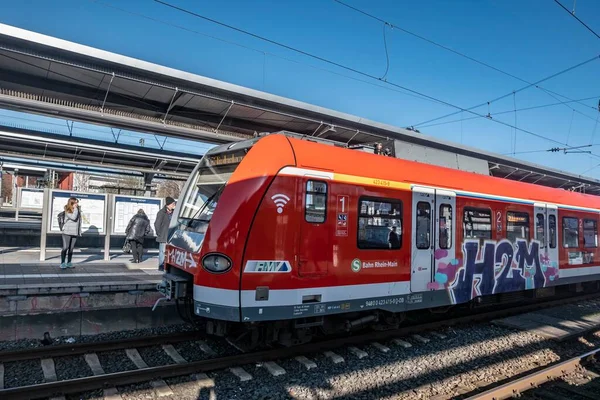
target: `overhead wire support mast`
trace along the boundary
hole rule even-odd
[[[323,62],[372,79],[379,81],[425,98],[456,109],[462,111],[481,117],[486,116],[473,111],[409,88],[392,82],[387,80],[382,80],[376,76],[319,56],[307,52],[262,36],[207,17],[197,13],[161,0],[153,0],[157,3],[181,12],[213,23],[256,38],[269,43]],[[516,127],[508,123],[498,120],[490,119],[490,120],[502,125],[513,128],[517,130],[542,139],[561,145],[568,145],[551,138],[525,129]],[[597,56],[587,62],[592,61],[600,57]]]

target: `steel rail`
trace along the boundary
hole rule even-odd
[[[488,390],[482,393],[470,397],[466,400],[497,400],[506,399],[538,387],[539,385],[564,376],[574,371],[585,363],[594,359],[600,355],[600,348],[599,348],[546,368],[530,374],[516,380]]]
[[[50,346],[31,348],[24,350],[19,350],[4,352],[0,352],[0,361],[2,363],[44,358],[79,355],[92,352],[110,351],[151,346],[184,341],[200,339],[200,334],[196,331],[188,331],[190,332],[175,333],[132,338],[99,342],[64,344]]]
[[[560,305],[576,301],[582,301],[599,297],[598,293],[584,295],[508,308],[464,316],[448,320],[437,321],[386,331],[376,331],[352,336],[342,337],[285,348],[279,348],[224,357],[218,357],[200,361],[147,368],[68,380],[12,388],[0,390],[0,399],[4,400],[30,398],[47,397],[51,394],[62,394],[77,393],[104,388],[110,386],[118,386],[134,384],[159,378],[166,378],[225,369],[237,366],[278,359],[288,359],[296,356],[319,352],[352,345],[358,345],[374,341],[388,340],[400,336],[404,336],[429,330],[438,329],[445,326],[452,326],[482,321],[553,306]]]

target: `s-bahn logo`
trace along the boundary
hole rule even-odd
[[[251,260],[247,262],[243,272],[254,273],[289,273],[292,269],[290,264],[288,261],[266,260],[256,261],[258,260]]]
[[[356,258],[358,259],[354,259],[351,264],[351,268],[353,272],[359,272],[361,268],[361,263],[360,259]]]
[[[276,194],[271,197],[271,198],[274,202],[277,208],[277,212],[280,214],[283,213],[284,208],[286,204],[290,201],[289,197],[283,194]]]

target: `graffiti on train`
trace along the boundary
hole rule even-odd
[[[428,287],[432,290],[447,289],[454,304],[468,301],[478,296],[545,287],[558,278],[558,266],[556,262],[551,262],[545,254],[540,251],[540,243],[535,240],[529,242],[518,238],[514,244],[507,240],[495,241],[485,241],[482,247],[478,240],[466,240],[462,247],[463,258],[449,258],[447,250],[438,250],[435,255],[437,268],[434,280]]]

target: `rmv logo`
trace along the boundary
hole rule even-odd
[[[291,266],[288,261],[264,260],[266,261],[248,261],[244,270],[245,272],[266,273],[286,273],[291,272]]]

